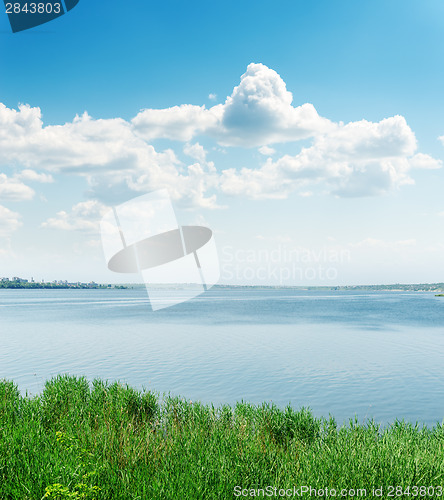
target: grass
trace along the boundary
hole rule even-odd
[[[383,429],[373,422],[362,424],[352,421],[345,427],[338,427],[334,419],[317,419],[306,409],[278,408],[270,403],[257,406],[244,403],[216,408],[175,397],[160,398],[151,392],[140,392],[124,385],[96,380],[90,383],[85,379],[63,375],[46,382],[42,395],[23,398],[14,384],[8,381],[0,381],[0,499],[138,499],[221,499],[244,498],[236,485],[249,490],[242,493],[251,495],[251,490],[274,486],[284,489],[306,485],[316,489],[341,489],[366,489],[369,498],[373,488],[383,487],[382,498],[388,498],[388,486],[401,486],[403,493],[396,498],[411,498],[415,486],[426,486],[435,486],[435,496],[425,494],[426,498],[438,498],[438,488],[444,484],[444,426],[429,428],[398,421]]]

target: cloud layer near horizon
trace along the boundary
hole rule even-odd
[[[311,103],[293,106],[293,96],[278,73],[262,64],[251,63],[226,101],[209,108],[187,104],[164,109],[143,109],[130,122],[121,118],[107,119],[93,119],[87,112],[62,125],[44,125],[40,108],[21,105],[16,111],[0,104],[0,167],[13,169],[13,175],[0,174],[0,202],[31,200],[35,191],[26,182],[50,182],[59,174],[80,175],[87,179],[91,199],[106,204],[115,203],[117,195],[127,197],[161,188],[168,188],[173,199],[184,206],[219,207],[218,195],[237,196],[254,199],[285,198],[293,192],[305,195],[314,187],[320,192],[346,197],[379,195],[413,182],[411,170],[440,168],[442,162],[418,151],[415,135],[402,116],[394,116],[375,123],[364,120],[347,123],[335,123],[319,115]],[[238,165],[220,170],[208,157],[208,152],[198,143],[201,137],[223,147],[258,148],[262,158],[256,167]],[[85,212],[99,214],[98,204],[89,206],[76,205],[72,214],[61,212],[54,218],[47,221],[46,226],[67,229],[80,229],[89,225],[73,221],[84,218]],[[291,143],[310,138],[311,146],[302,148],[298,154],[272,159],[277,144]],[[170,148],[158,152],[150,142],[157,139],[168,139],[175,142]],[[2,211],[0,219],[11,220],[11,216]],[[190,160],[186,163],[178,158],[182,153]]]

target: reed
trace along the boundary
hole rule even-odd
[[[404,492],[396,498],[411,498],[412,487],[433,487],[436,495],[444,482],[444,427],[438,423],[433,429],[400,421],[383,428],[372,421],[361,424],[352,419],[347,426],[338,426],[333,418],[315,418],[308,409],[279,408],[271,404],[253,405],[244,402],[216,407],[171,396],[136,390],[126,385],[95,380],[90,383],[85,378],[61,375],[47,382],[41,395],[32,397],[21,396],[17,387],[10,381],[0,381],[0,496],[1,500],[50,498],[57,499],[217,499],[242,498],[268,486],[292,490],[305,485],[318,490],[326,488],[340,491],[344,489],[366,489],[368,498],[373,489],[382,487],[386,493],[390,486],[400,486]]]

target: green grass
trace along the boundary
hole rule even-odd
[[[160,398],[151,392],[139,392],[127,386],[67,376],[59,376],[46,383],[43,394],[35,397],[22,397],[13,382],[0,381],[0,500],[53,498],[66,499],[234,499],[235,486],[256,489],[272,486],[290,488],[306,485],[316,488],[354,489],[365,488],[369,499],[373,488],[384,486],[383,498],[388,498],[388,485],[414,488],[414,486],[444,486],[444,427],[425,428],[398,421],[383,429],[373,422],[362,424],[352,421],[345,427],[338,427],[333,418],[317,419],[307,410],[281,409],[269,404],[256,406],[245,403],[217,408],[175,397]],[[396,498],[412,498],[402,494]]]

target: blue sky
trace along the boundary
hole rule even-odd
[[[442,200],[444,137],[444,64],[444,4],[440,1],[357,1],[199,2],[106,2],[83,0],[67,15],[29,31],[12,34],[5,14],[0,15],[0,145],[0,276],[19,275],[36,278],[107,281],[128,280],[108,272],[101,251],[98,221],[107,207],[158,188],[169,188],[181,222],[206,224],[214,230],[222,262],[222,282],[277,284],[275,267],[284,269],[280,282],[289,285],[444,281],[444,204]]]

